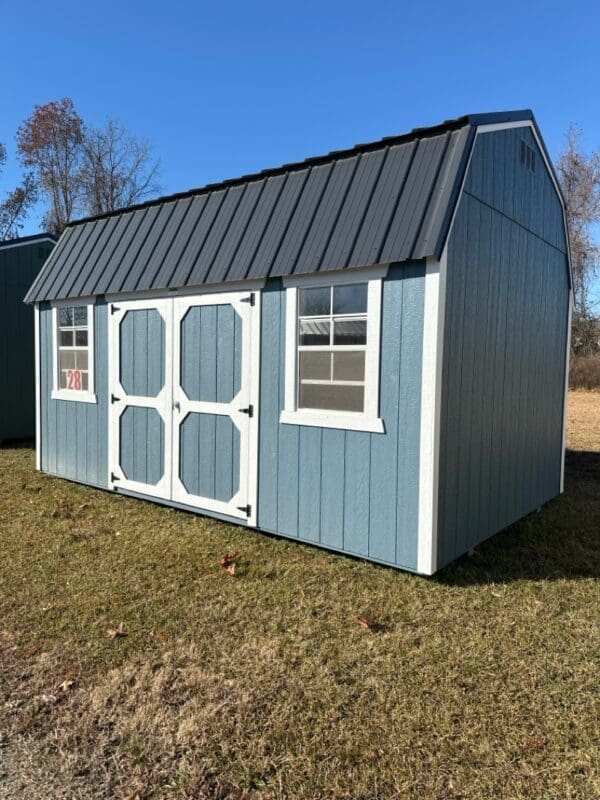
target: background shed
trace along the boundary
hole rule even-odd
[[[562,491],[570,297],[569,259],[562,197],[538,128],[530,110],[467,116],[397,136],[70,224],[29,294],[39,321],[39,469],[104,488],[207,514],[427,575]]]
[[[23,303],[24,296],[41,269],[56,240],[47,233],[0,242],[0,382],[2,389],[0,396],[0,443],[7,440],[33,438],[35,431],[35,396],[34,319],[33,309]]]

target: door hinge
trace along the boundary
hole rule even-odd
[[[113,472],[111,472],[111,477],[110,475],[111,481],[111,483],[113,483],[120,480],[120,478]]]
[[[239,409],[237,410],[241,413],[247,414],[251,419],[254,415],[254,407],[251,403],[248,407]]]
[[[237,509],[241,511],[248,517],[250,517],[252,512],[252,508],[250,504],[246,504],[248,505],[241,507],[237,507]]]
[[[116,305],[112,304],[111,305],[111,315],[119,311],[120,310]]]
[[[121,398],[118,397],[111,393],[111,404],[114,404],[115,402],[119,402]]]
[[[249,296],[241,299],[240,302],[249,303],[251,307],[255,305],[255,293],[251,292]]]

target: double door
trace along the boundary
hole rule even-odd
[[[119,302],[110,305],[109,336],[110,359],[109,374],[109,479],[111,487],[180,503],[256,524],[260,294],[256,292],[234,292]]]

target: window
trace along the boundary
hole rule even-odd
[[[532,172],[535,172],[536,163],[535,162],[535,152],[533,149],[525,140],[521,139],[520,142],[520,159],[522,164],[528,169]]]
[[[286,279],[286,390],[285,407],[280,419],[286,423],[382,432],[383,424],[378,415],[380,315],[382,270],[363,271],[349,277],[348,273]]]
[[[364,412],[365,356],[367,337],[367,283],[317,288],[298,289],[298,408],[328,409],[341,411]]]
[[[60,304],[53,309],[53,317],[55,337],[54,356],[54,385],[53,398],[96,402],[93,393],[93,305],[70,305]]]

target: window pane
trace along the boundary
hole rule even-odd
[[[300,328],[299,332],[300,344],[305,346],[310,345],[314,346],[321,345],[330,345],[330,324],[329,320],[300,320]]]
[[[299,300],[299,316],[324,316],[330,314],[330,287],[324,288],[298,289]]]
[[[75,368],[75,351],[59,351],[59,368],[61,371]]]
[[[60,330],[60,346],[73,346],[73,330]]]
[[[299,407],[330,410],[361,412],[364,410],[364,386],[347,386],[312,384],[301,384],[299,394]]]
[[[336,352],[333,356],[333,376],[334,380],[364,381],[365,372],[365,354],[362,350],[358,352]]]
[[[75,346],[87,346],[88,342],[88,334],[87,330],[76,330],[75,333]]]
[[[300,380],[312,379],[313,380],[331,380],[331,354],[328,352],[320,352],[300,351],[300,371],[299,369]]]
[[[59,308],[59,326],[68,326],[73,325],[73,308],[69,307],[67,308]]]
[[[75,353],[75,367],[80,370],[88,370],[88,354],[87,350],[76,350]]]
[[[67,387],[67,376],[66,371],[61,370],[59,373],[59,388],[64,389]]]
[[[81,377],[82,390],[85,391],[89,390],[88,389],[88,373],[86,372],[82,372]]]
[[[76,326],[87,325],[87,306],[79,306],[74,308],[74,323]]]
[[[342,314],[367,313],[367,283],[342,286],[334,286],[333,293],[333,314]]]
[[[366,320],[334,320],[334,345],[353,345],[366,344]]]

